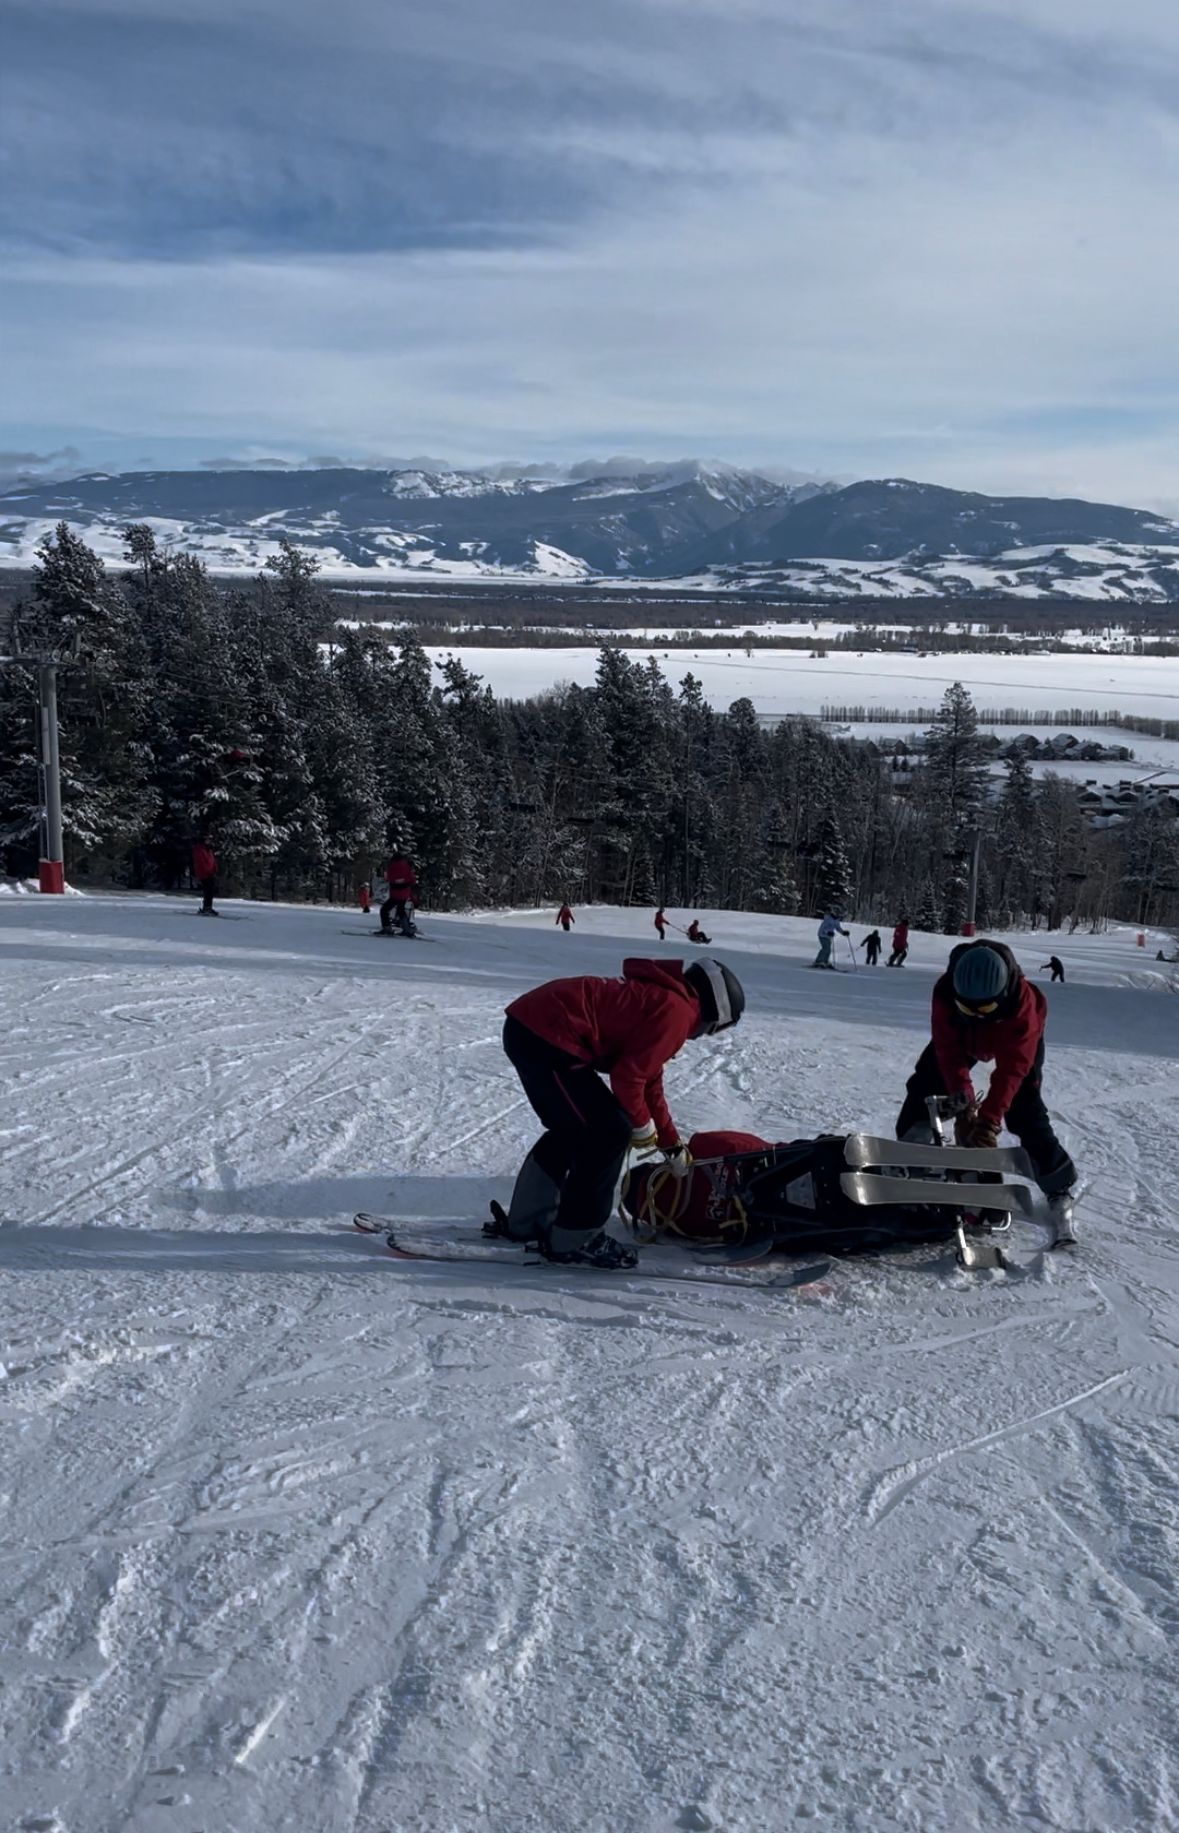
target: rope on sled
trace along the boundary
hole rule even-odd
[[[680,1220],[688,1206],[692,1195],[692,1170],[687,1175],[679,1174],[671,1167],[664,1166],[649,1170],[637,1210],[628,1211],[623,1195],[619,1201],[619,1213],[634,1238],[642,1242],[652,1242],[662,1235],[676,1236],[697,1246],[712,1245],[735,1245],[743,1241],[749,1233],[749,1219],[744,1205],[736,1192],[725,1198],[730,1213],[705,1234],[694,1233],[680,1227]]]

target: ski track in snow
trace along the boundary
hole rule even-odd
[[[1047,1095],[1082,1169],[1081,1250],[1052,1256],[1026,1228],[1012,1273],[967,1277],[941,1248],[836,1266],[825,1294],[668,1286],[548,1268],[404,1266],[347,1227],[354,1209],[476,1218],[509,1181],[535,1125],[498,1048],[502,1005],[552,973],[616,970],[623,953],[653,953],[647,912],[582,912],[572,938],[551,933],[552,914],[428,920],[431,950],[390,952],[340,933],[340,912],[261,907],[212,936],[166,899],[13,900],[0,914],[9,1021],[0,1045],[0,1324],[3,1824],[34,1833],[400,1833],[401,1829],[727,1833],[801,1824],[827,1829],[1173,1829],[1179,1683],[1179,1244],[1173,1183],[1179,1155],[1179,1050],[1173,998],[1132,985],[1142,957],[1126,934],[1054,939],[1071,983],[1051,993]],[[947,943],[918,936],[905,972],[812,975],[813,924],[717,913],[706,926],[750,987],[749,1021],[731,1036],[688,1047],[667,1078],[682,1125],[727,1123],[780,1135],[890,1126]],[[1034,971],[1044,939],[1020,950]]]

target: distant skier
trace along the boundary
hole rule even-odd
[[[811,966],[835,971],[831,957],[834,938],[837,934],[847,937],[849,933],[842,925],[840,914],[828,913],[821,920],[818,932],[819,951]]]
[[[562,928],[563,932],[567,934],[575,923],[573,912],[567,903],[563,903],[556,917],[556,924]]]
[[[1039,971],[1044,971],[1046,967],[1051,969],[1051,982],[1065,983],[1065,974],[1063,964],[1057,956],[1051,955],[1047,963],[1041,964]]]
[[[890,967],[898,967],[904,964],[908,951],[909,925],[906,917],[902,916],[894,928],[892,939],[892,952],[886,964]]]
[[[712,939],[702,929],[697,919],[693,918],[686,932],[687,939],[695,944],[708,945]]]
[[[218,878],[219,868],[210,833],[204,832],[192,848],[192,875],[202,893],[201,915],[214,917],[219,915],[212,905],[219,888]]]
[[[522,996],[508,1007],[502,1041],[529,1101],[546,1129],[521,1166],[507,1215],[497,1210],[495,1231],[520,1241],[536,1240],[543,1257],[608,1269],[635,1265],[635,1253],[605,1232],[627,1149],[663,1157],[684,1170],[688,1159],[663,1094],[663,1068],[688,1039],[714,1034],[739,1022],[745,1003],[743,989],[733,972],[712,958],[698,958],[691,963],[625,959],[621,979],[586,976],[551,981]]]
[[[665,941],[666,930],[668,926],[663,906],[661,906],[657,911],[654,918],[654,925],[658,933],[661,942]]]
[[[1041,991],[1025,978],[1009,948],[1000,943],[979,940],[957,945],[932,992],[932,1039],[916,1063],[896,1125],[897,1139],[928,1137],[926,1096],[960,1093],[969,1103],[955,1124],[960,1146],[993,1148],[1004,1122],[1026,1149],[1057,1224],[1058,1240],[1071,1237],[1071,1190],[1078,1176],[1073,1162],[1055,1135],[1041,1092],[1047,1003]],[[970,1071],[978,1061],[994,1062],[989,1088],[980,1102],[975,1096]]]
[[[363,914],[369,914],[371,907],[371,884],[367,880],[359,885],[359,906]]]
[[[866,951],[866,966],[875,967],[878,963],[882,947],[882,939],[878,930],[874,930],[858,945]]]
[[[387,895],[379,909],[381,930],[392,935],[395,928],[405,935],[412,936],[417,934],[412,912],[420,898],[415,869],[411,860],[403,854],[395,854],[390,858],[385,871]]]

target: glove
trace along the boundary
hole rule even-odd
[[[973,1106],[955,1120],[955,1136],[959,1146],[972,1149],[992,1149],[997,1146],[999,1129],[995,1123],[983,1117]]]
[[[667,1167],[676,1178],[682,1178],[690,1171],[692,1162],[688,1147],[682,1142],[678,1141],[672,1146],[662,1148]]]
[[[630,1148],[637,1156],[647,1158],[653,1157],[659,1150],[659,1144],[655,1128],[648,1123],[644,1126],[634,1128],[631,1135]]]

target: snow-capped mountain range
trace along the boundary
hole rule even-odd
[[[41,537],[64,518],[110,561],[120,560],[127,523],[148,522],[162,545],[198,554],[216,572],[254,572],[284,537],[316,551],[326,575],[366,579],[634,583],[716,591],[757,591],[819,597],[996,596],[1179,600],[1179,524],[1145,511],[1072,499],[993,497],[899,479],[836,483],[780,481],[755,472],[691,461],[665,466],[609,463],[564,472],[505,466],[483,471],[408,466],[390,471],[346,467],[92,473],[64,481],[21,480],[0,492],[0,566],[28,567]]]

